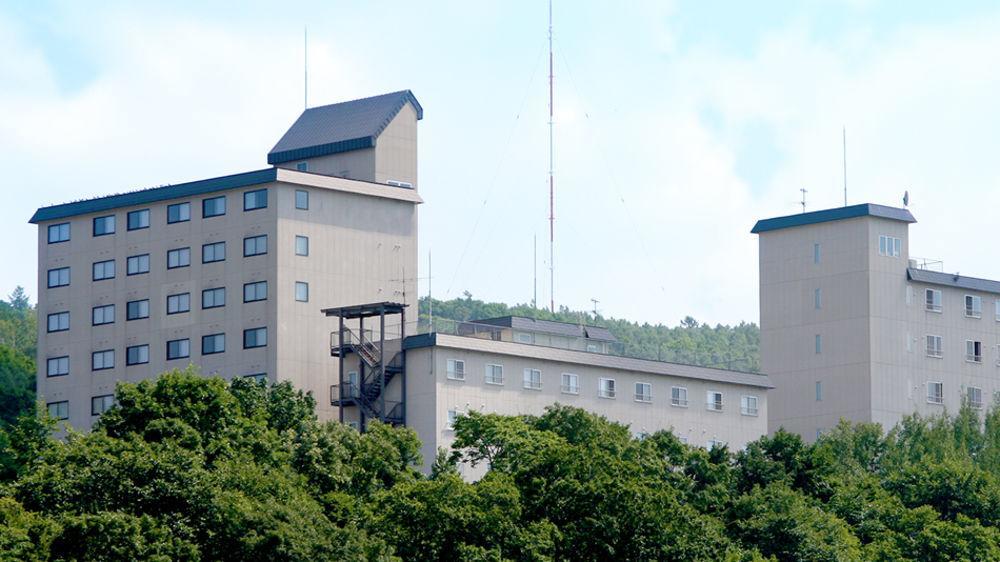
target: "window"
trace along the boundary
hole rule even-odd
[[[982,409],[983,405],[982,396],[982,389],[978,387],[967,387],[967,401],[970,407],[974,409]]]
[[[309,285],[305,282],[297,281],[295,284],[295,300],[301,302],[308,302],[309,298]]]
[[[243,287],[244,301],[246,303],[264,300],[267,300],[267,281],[261,281],[259,282],[246,283]]]
[[[57,332],[69,330],[70,326],[70,313],[67,311],[55,313],[47,315],[47,332]]]
[[[244,330],[243,336],[243,345],[244,349],[263,347],[267,345],[267,327],[260,327]]]
[[[820,354],[822,351],[822,340],[821,335],[817,334],[816,333],[814,340],[815,354]]]
[[[943,404],[943,382],[927,382],[927,402],[934,404]]]
[[[59,420],[65,420],[69,418],[69,413],[68,411],[69,405],[68,401],[51,402],[47,404],[48,414],[53,418]]]
[[[47,364],[46,373],[48,377],[64,376],[69,374],[69,356],[62,356],[47,359]]]
[[[115,350],[100,350],[92,353],[92,371],[111,369],[115,367]]]
[[[295,190],[295,205],[296,209],[303,210],[309,210],[309,192],[305,190]]]
[[[202,204],[203,218],[208,218],[218,216],[226,215],[226,196],[219,196],[202,200]]]
[[[265,189],[244,192],[244,211],[248,211],[265,208],[267,207],[267,190]]]
[[[707,391],[706,396],[706,408],[711,411],[721,412],[723,409],[723,393],[715,391]]]
[[[517,333],[517,340],[519,343],[532,344],[533,342],[533,334],[527,333]]]
[[[561,392],[567,394],[579,394],[579,379],[578,375],[570,373],[562,373],[561,378]]]
[[[814,264],[819,264],[821,256],[821,247],[819,243],[813,243],[813,258]]]
[[[295,238],[295,254],[299,256],[309,256],[309,239],[305,236],[301,236],[297,235]]]
[[[185,222],[190,220],[190,202],[183,202],[185,203],[172,204],[167,207],[167,223],[169,224],[181,222]]]
[[[601,378],[599,381],[599,397],[603,398],[614,399],[616,396],[616,384],[614,379],[606,378]]]
[[[167,268],[170,269],[185,267],[190,266],[190,247],[169,250],[167,254]]]
[[[972,318],[981,318],[982,310],[982,299],[980,296],[970,295],[965,295],[965,316]]]
[[[108,215],[110,216],[96,217],[93,220],[93,237],[115,234],[115,215]]]
[[[446,369],[447,373],[447,378],[453,380],[465,380],[465,364],[464,360],[452,359],[447,359],[447,365]]]
[[[306,162],[298,162],[296,165],[296,170],[301,172],[305,172],[308,171],[308,163]]]
[[[190,311],[190,293],[180,293],[182,294],[167,295],[167,314],[174,314],[188,312]]]
[[[150,213],[149,209],[145,209],[141,210],[138,210],[127,213],[127,230],[131,231],[136,230],[149,228],[150,224]]]
[[[727,442],[721,440],[715,439],[711,439],[706,442],[706,449],[711,450],[717,448],[721,448],[726,446]]]
[[[50,244],[68,241],[70,240],[70,222],[57,224],[49,225],[47,230],[48,238],[48,243]]]
[[[815,401],[819,402],[823,400],[823,385],[821,381],[815,381]]]
[[[999,322],[1000,322],[1000,299],[995,300],[995,320]]]
[[[677,407],[688,407],[688,392],[686,387],[671,387],[671,405]]]
[[[267,235],[260,235],[258,236],[244,238],[244,257],[267,254]]]
[[[598,344],[591,343],[587,343],[586,347],[586,351],[589,352],[595,353],[600,352],[600,348]]]
[[[115,319],[115,304],[110,304],[101,306],[93,307],[92,312],[92,325],[96,326],[101,325],[114,323]]]
[[[107,394],[109,395],[92,396],[91,415],[98,416],[110,409],[115,403],[113,394]]]
[[[940,290],[930,289],[925,289],[925,309],[928,311],[937,312],[941,312],[942,308],[942,296]]]
[[[256,373],[254,374],[244,375],[244,378],[248,379],[252,379],[259,384],[266,384],[268,380],[266,373]]]
[[[131,346],[126,348],[126,364],[127,366],[144,364],[149,363],[149,344],[140,344],[142,345]]]
[[[205,355],[221,353],[225,351],[225,334],[222,333],[218,334],[206,335],[202,337],[202,355]]]
[[[541,382],[541,371],[537,369],[526,368],[523,372],[523,389],[540,390],[542,385]]]
[[[447,412],[447,420],[445,428],[447,430],[454,430],[454,425],[458,418],[460,414],[457,410],[453,409],[449,409]]]
[[[651,383],[636,382],[634,386],[635,391],[634,396],[634,401],[648,403],[652,401],[651,390]]]
[[[891,257],[899,257],[901,254],[901,238],[884,235],[879,236],[879,255]]]
[[[225,288],[223,287],[218,288],[206,289],[202,291],[202,308],[207,309],[221,307],[225,306]]]
[[[741,415],[750,416],[759,416],[758,403],[758,397],[746,395],[741,397]]]
[[[179,339],[177,340],[172,340],[167,342],[167,360],[171,360],[190,357],[190,339]]]
[[[485,367],[485,383],[487,384],[502,385],[504,381],[503,378],[503,366],[496,364],[487,364]]]
[[[148,318],[149,316],[149,302],[148,298],[143,300],[131,301],[127,303],[127,320],[134,320]]]
[[[968,340],[966,342],[966,361],[980,363],[982,362],[982,342],[978,341]]]
[[[47,277],[47,287],[52,288],[64,286],[68,286],[70,283],[70,267],[62,267],[64,268],[49,269]]]
[[[226,250],[225,242],[218,242],[216,243],[206,244],[202,246],[202,263],[208,263],[217,262],[225,260],[226,255],[225,248]]]
[[[822,292],[821,288],[815,288],[814,291],[814,308],[818,310],[822,308]]]
[[[131,275],[144,274],[150,272],[150,263],[149,254],[143,254],[141,255],[132,256],[127,258],[127,275]]]
[[[943,356],[942,347],[942,337],[934,335],[926,335],[926,356],[940,358]]]
[[[115,260],[108,260],[93,263],[92,270],[93,275],[92,276],[93,281],[112,279],[115,277]]]

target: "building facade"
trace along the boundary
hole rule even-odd
[[[889,429],[910,413],[931,414],[957,411],[964,400],[979,410],[989,405],[1000,388],[1000,282],[940,272],[939,262],[911,259],[908,229],[915,220],[907,209],[864,204],[758,221],[752,232],[759,234],[761,365],[774,382],[769,411],[769,431],[783,427],[811,440],[843,419],[861,422],[877,422]]]

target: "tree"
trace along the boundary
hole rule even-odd
[[[7,346],[0,345],[0,428],[11,425],[23,414],[32,412],[35,406],[36,388],[35,362],[28,357]]]

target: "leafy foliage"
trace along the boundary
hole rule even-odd
[[[37,343],[36,316],[34,308],[30,305],[22,287],[17,287],[7,300],[0,300],[0,428],[10,425],[22,414],[33,412],[36,393],[36,379],[35,356]]]

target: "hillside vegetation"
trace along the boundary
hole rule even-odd
[[[30,304],[22,288],[18,287],[6,300],[0,300],[0,428],[15,421],[23,412],[32,412],[36,396],[35,359],[37,340],[35,309]]]

